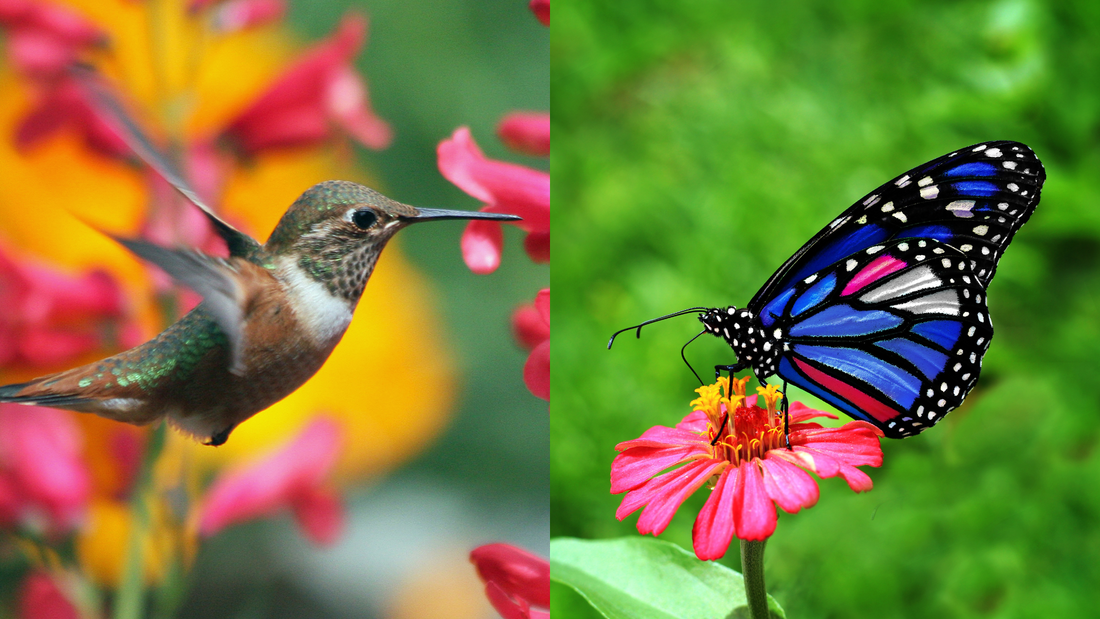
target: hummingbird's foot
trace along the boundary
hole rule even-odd
[[[218,446],[222,445],[227,441],[230,434],[235,426],[231,426],[211,436],[209,441],[203,444],[210,446]]]

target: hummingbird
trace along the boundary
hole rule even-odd
[[[383,248],[396,233],[411,224],[454,219],[519,220],[515,215],[414,207],[391,200],[373,189],[348,181],[326,181],[309,188],[289,207],[264,245],[230,225],[209,208],[151,143],[110,94],[93,84],[98,103],[136,153],[197,206],[225,241],[229,251],[228,259],[115,235],[116,241],[204,297],[200,304],[152,340],[104,360],[21,383],[0,386],[0,401],[73,410],[142,426],[165,418],[175,427],[211,446],[223,445],[237,425],[292,393],[319,370],[343,335]]]

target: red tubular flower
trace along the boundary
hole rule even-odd
[[[537,294],[534,306],[521,306],[513,315],[513,330],[520,343],[531,350],[524,369],[524,381],[534,396],[549,401],[550,397],[550,291],[547,287]]]
[[[713,491],[696,519],[692,537],[696,554],[702,561],[723,557],[734,536],[746,540],[764,540],[774,532],[777,518],[774,504],[791,514],[817,503],[817,484],[804,470],[824,478],[840,475],[856,493],[872,488],[871,479],[856,466],[881,466],[880,431],[864,421],[853,421],[840,428],[825,428],[809,419],[836,416],[794,402],[790,409],[790,450],[786,448],[782,416],[776,412],[776,404],[782,396],[773,386],[758,389],[766,402],[766,409],[758,407],[755,396],[746,399],[744,389],[748,378],[733,381],[733,395],[729,394],[729,379],[722,377],[717,384],[697,388],[700,397],[691,403],[696,409],[673,428],[654,426],[639,438],[619,444],[611,472],[612,494],[627,492],[616,514],[620,520],[645,505],[637,525],[639,533],[662,533],[683,501],[698,488],[712,480]]]
[[[70,602],[56,582],[46,573],[39,571],[29,573],[20,586],[19,593],[19,619],[79,619],[80,615],[74,605]]]
[[[86,145],[92,150],[108,157],[125,158],[130,156],[131,150],[110,126],[105,123],[92,108],[82,87],[68,75],[55,80],[41,93],[39,98],[19,123],[16,129],[15,142],[18,149],[24,152],[55,132],[68,127],[76,130],[83,138]]]
[[[550,174],[515,164],[487,159],[474,141],[468,128],[462,127],[455,131],[451,138],[440,143],[437,150],[439,168],[443,176],[470,195],[486,204],[482,211],[514,214],[523,217],[523,221],[509,222],[528,232],[528,253],[535,262],[549,261],[550,206]],[[482,274],[491,273],[499,266],[502,241],[499,222],[474,221],[468,225],[463,235],[462,246],[465,261],[472,271]]]
[[[352,66],[352,60],[364,43],[367,29],[367,18],[355,13],[348,13],[343,19],[338,29],[330,38],[310,50],[284,73],[272,86],[230,124],[225,132],[246,154],[253,155],[269,149],[315,145],[331,137],[334,125],[340,128],[365,146],[374,149],[384,149],[392,140],[391,128],[371,110],[365,83]]]
[[[90,474],[83,459],[83,435],[70,413],[61,410],[0,403],[0,511],[4,524],[24,524],[42,526],[54,532],[70,529],[78,523],[86,509],[91,487]],[[48,519],[45,523],[37,522],[44,516]]]
[[[504,144],[513,150],[526,154],[537,156],[550,156],[550,116],[546,113],[533,113],[515,112],[509,114],[502,119],[498,126],[498,136]]]
[[[471,552],[470,559],[475,566],[479,576],[486,585],[486,594],[492,604],[504,619],[549,619],[549,611],[532,609],[531,606],[548,609],[550,604],[550,566],[547,560],[517,547],[501,543],[495,543],[478,547]]]
[[[42,367],[60,365],[78,356],[104,345],[105,326],[112,323],[123,328],[125,344],[140,336],[135,327],[124,323],[124,300],[121,289],[112,277],[101,271],[92,271],[80,276],[63,274],[45,266],[28,261],[17,261],[0,249],[0,365],[23,364]]]
[[[69,8],[42,2],[32,2],[25,0],[0,0],[0,25],[6,29],[9,37],[8,52],[13,64],[23,73],[38,78],[59,76],[76,59],[79,51],[83,48],[101,44],[106,41],[106,35],[90,22]]]
[[[231,472],[217,479],[206,495],[199,515],[199,527],[201,535],[208,537],[233,524],[269,515],[282,508],[291,507],[305,535],[316,544],[325,545],[335,542],[343,528],[344,513],[340,499],[324,485],[339,456],[342,434],[339,425],[331,419],[318,418],[311,423],[291,442],[276,452],[248,467]]]
[[[542,24],[549,26],[550,24],[550,0],[531,0],[529,4],[530,9]]]

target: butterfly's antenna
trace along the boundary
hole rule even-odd
[[[645,321],[637,325],[625,328],[615,332],[611,337],[608,344],[608,349],[610,349],[616,337],[621,333],[632,330],[637,330],[636,338],[640,338],[640,334],[641,328],[647,325],[664,320],[675,317],[691,313],[705,313],[710,308],[700,307],[694,307],[675,312],[656,318]]]
[[[690,370],[700,383],[701,385],[705,385],[705,384],[698,374],[686,359],[685,351],[686,347],[696,339],[706,332],[706,328],[685,343],[681,349],[681,357]]]

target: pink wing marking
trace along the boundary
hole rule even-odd
[[[865,267],[850,280],[841,293],[842,296],[849,295],[874,282],[909,265],[905,262],[888,255],[884,255],[870,263]]]
[[[898,411],[890,407],[879,400],[840,380],[818,370],[795,357],[793,360],[800,370],[809,378],[829,391],[846,399],[861,410],[883,423],[899,415]]]

